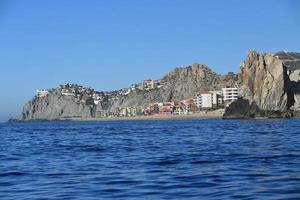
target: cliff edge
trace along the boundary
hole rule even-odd
[[[90,96],[86,93],[74,93],[74,95],[63,94],[63,89],[60,87],[50,91],[47,95],[39,96],[35,96],[28,102],[23,106],[23,110],[21,115],[16,118],[16,120],[26,121],[31,120],[52,120],[68,118],[89,118],[95,116],[95,107],[93,101]]]

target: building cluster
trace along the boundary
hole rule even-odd
[[[84,93],[87,95],[88,95],[92,97],[93,93],[94,95],[94,90],[90,88],[88,88],[75,84],[67,84],[63,85],[60,85],[59,90],[60,90],[62,95],[69,96],[76,96],[80,95]]]
[[[162,83],[161,80],[155,80],[147,79],[149,80],[145,80],[141,83],[134,85],[132,85],[132,88],[136,88],[140,90],[148,90],[146,91],[158,88],[161,88],[162,87]]]
[[[75,84],[67,84],[63,85],[60,85],[56,90],[60,92],[62,96],[72,96],[79,100],[80,102],[85,103],[93,104],[94,103],[96,105],[102,100],[105,94],[103,93],[105,92],[98,92],[90,88],[88,88]],[[48,90],[44,89],[40,89],[36,91],[36,96],[40,98],[47,96],[50,92],[54,90],[55,89]]]
[[[115,112],[107,112],[102,110],[101,113],[105,113],[105,116],[114,116],[125,117],[141,115],[169,115],[171,114],[176,115],[180,115],[198,112],[202,110],[212,110],[226,107],[233,101],[237,100],[238,96],[238,87],[225,87],[220,90],[212,91],[201,91],[195,94],[194,98],[179,101],[171,102],[153,102],[149,104],[147,108],[143,109],[142,107],[128,107],[120,108]],[[149,89],[157,86],[153,86],[153,82],[150,80],[144,82],[144,87]],[[134,88],[137,89],[137,86]]]
[[[160,88],[164,85],[163,84],[161,80],[157,80],[147,79],[149,80],[145,80],[142,82],[137,84],[133,84],[128,88],[125,89],[120,92],[123,95],[127,95],[132,92],[138,90],[145,91],[149,91],[155,89]]]
[[[178,115],[186,114],[196,112],[203,110],[211,110],[221,108],[223,108],[227,106],[238,98],[238,89],[235,87],[229,87],[225,88],[222,88],[222,90],[216,91],[203,91],[196,93],[194,99],[189,99],[178,101],[172,102],[154,103],[150,103],[148,107],[144,111],[144,115],[167,115],[171,114]]]
[[[225,87],[227,88],[222,88],[222,90],[216,91],[204,91],[200,92],[195,95],[194,102],[197,107],[201,109],[214,109],[223,107],[227,107],[230,103],[238,99],[238,89],[235,87]]]
[[[174,114],[176,115],[187,114],[191,112],[195,111],[196,108],[193,103],[193,99],[187,99],[185,100],[178,101],[172,102],[154,103],[150,103],[148,107],[144,110],[144,115],[165,115]]]
[[[222,90],[210,91],[211,90],[197,92],[193,98],[183,100],[179,101],[169,102],[157,102],[149,103],[148,108],[138,107],[127,107],[117,108],[112,111],[107,109],[109,105],[107,100],[117,100],[120,91],[110,92],[111,93],[93,91],[93,89],[87,88],[74,84],[61,85],[61,86],[55,90],[58,91],[65,96],[73,96],[80,102],[84,103],[88,105],[96,105],[96,117],[112,117],[116,116],[121,117],[127,117],[141,115],[171,115],[169,114],[178,115],[187,114],[195,112],[212,110],[226,107],[233,101],[237,100],[238,96],[238,89],[235,87],[227,87],[220,89]],[[162,86],[161,81],[147,80],[140,85],[131,86],[131,90],[141,89],[146,90],[150,90]],[[39,89],[37,92],[36,96],[41,98],[47,96],[52,90]]]

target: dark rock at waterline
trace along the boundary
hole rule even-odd
[[[231,105],[225,109],[225,112],[223,116],[223,119],[244,119],[265,118],[290,118],[295,116],[294,111],[290,110],[284,111],[274,111],[260,110],[258,106],[254,101],[250,104],[249,100],[240,98],[239,99],[231,103]],[[296,116],[300,116],[300,111],[299,113],[298,111]]]
[[[256,117],[259,113],[259,109],[257,105],[254,103],[250,104],[249,101],[250,100],[240,98],[236,101],[231,103],[231,105],[225,109],[225,112],[223,116],[223,119],[248,119]]]

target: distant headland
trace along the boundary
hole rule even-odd
[[[74,119],[78,120],[93,119],[117,119],[129,117],[136,119],[140,117],[150,116],[158,118],[161,116],[222,116],[226,119],[239,118],[274,117],[287,117],[298,116],[300,112],[300,53],[291,53],[283,51],[274,54],[270,53],[260,53],[250,50],[247,55],[247,59],[241,63],[239,75],[231,72],[225,75],[220,75],[214,72],[205,65],[195,63],[189,66],[176,68],[159,80],[146,80],[123,89],[108,92],[100,91],[74,84],[65,84],[53,89],[40,89],[32,99],[24,105],[21,115],[13,119],[18,121],[41,120],[59,120]],[[215,115],[211,113],[219,113]]]

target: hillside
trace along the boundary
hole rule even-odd
[[[195,93],[201,90],[211,90],[220,89],[223,87],[236,85],[238,80],[237,75],[230,73],[227,75],[219,75],[204,65],[198,64],[193,64],[191,66],[176,68],[159,80],[147,80],[141,83],[117,91],[105,92],[97,91],[74,84],[70,84],[62,85],[57,88],[51,90],[42,96],[36,95],[30,101],[24,105],[22,113],[17,119],[20,120],[29,120],[44,119],[49,120],[75,117],[88,118],[112,115],[118,115],[120,108],[128,107],[145,108],[151,102],[166,102],[186,99],[194,97]]]

